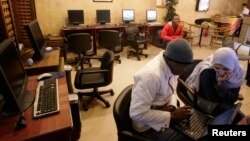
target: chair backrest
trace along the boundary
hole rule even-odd
[[[103,55],[102,59],[101,60],[101,64],[100,68],[105,70],[109,70],[104,76],[104,77],[106,84],[110,84],[112,82],[113,78],[113,70],[114,60],[115,56],[114,58],[114,53],[110,51],[106,51]]]
[[[179,82],[178,81],[177,88],[177,95],[182,102],[186,105],[189,105],[193,107],[197,106],[194,104],[196,104],[194,100],[196,98],[192,97],[189,96],[192,96],[187,93],[187,89]],[[183,72],[180,76],[179,74],[179,78],[183,80],[184,82],[187,79],[192,72],[195,67],[198,63],[202,61],[203,60],[198,59],[196,60],[194,60],[192,64],[188,65],[185,69],[184,74]]]
[[[99,45],[101,46],[109,49],[116,53],[119,52],[123,51],[122,50],[120,35],[119,31],[115,30],[101,30],[97,33],[99,33],[98,39],[99,41]]]
[[[92,47],[92,42],[91,35],[88,33],[73,33],[75,34],[70,34],[67,38],[67,40],[68,50],[71,51],[78,53],[86,53],[86,51],[90,50]]]
[[[129,115],[129,111],[131,98],[132,89],[133,85],[132,84],[128,86],[120,93],[120,94],[116,99],[114,103],[113,111],[113,115],[115,120],[118,132],[125,130],[130,131],[134,131],[133,127],[132,126],[132,121]]]

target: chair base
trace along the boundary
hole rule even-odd
[[[118,62],[120,65],[121,63],[120,55],[116,55],[115,57],[115,61],[119,61]]]
[[[137,57],[137,58],[140,62],[140,59],[141,61],[140,56],[145,56],[147,59],[148,55],[149,54],[144,54],[142,50],[132,51],[131,49],[128,53],[127,58],[131,57],[129,56],[133,56]]]
[[[81,100],[82,96],[90,96],[90,98],[85,102],[87,103],[83,103],[83,106],[82,104],[84,110],[87,111],[91,103],[94,99],[95,98],[99,99],[101,101],[105,104],[106,108],[109,108],[110,106],[109,102],[104,99],[101,95],[107,94],[110,93],[112,97],[114,95],[114,91],[111,89],[102,91],[98,91],[97,87],[96,89],[95,87],[93,92],[88,92],[84,93],[80,92],[78,94]]]

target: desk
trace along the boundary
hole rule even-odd
[[[158,31],[163,29],[164,25],[165,24],[148,24],[144,25],[144,30],[146,34],[146,37],[148,37],[150,41],[150,43],[151,43],[156,46],[158,46],[157,39],[158,38],[162,38],[158,36],[161,36],[159,35],[158,35]]]
[[[53,51],[46,53],[45,52],[45,56],[42,60],[34,62],[32,65],[33,66],[30,66],[26,64],[24,64],[24,68],[29,76],[32,75],[37,75],[45,72],[58,71],[59,71],[60,61],[59,62],[60,58],[59,60],[60,54],[60,50],[53,50]]]
[[[54,140],[54,141],[58,140],[63,141],[70,141],[70,133],[73,127],[70,107],[69,103],[66,79],[66,77],[64,77],[59,79],[58,84],[59,82],[59,89],[58,87],[59,92],[60,112],[56,114],[46,117],[39,119],[33,119],[32,115],[33,113],[33,107],[31,107],[26,111],[24,113],[25,120],[27,125],[26,127],[17,131],[14,131],[15,123],[17,120],[18,116],[6,117],[0,117],[0,141],[4,141],[33,140],[40,141],[49,141]],[[28,83],[27,90],[35,94],[34,91],[35,92],[37,85],[37,77],[35,76],[31,76],[33,77],[29,77],[29,81]]]

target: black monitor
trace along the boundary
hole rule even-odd
[[[146,10],[146,21],[148,22],[152,22],[157,21],[157,11],[153,9],[150,9]]]
[[[97,23],[103,24],[110,23],[110,10],[96,10],[96,17]]]
[[[1,97],[3,97],[4,104],[1,110],[1,113],[6,116],[9,116],[19,114],[26,110],[27,108],[31,106],[34,100],[34,95],[27,92],[26,93],[26,88],[28,80],[27,74],[22,64],[19,53],[16,46],[15,47],[14,42],[12,38],[11,38],[4,40],[0,45],[0,93]]]
[[[84,24],[84,11],[82,10],[68,10],[68,21],[69,25],[75,25]]]
[[[45,44],[45,40],[41,30],[39,24],[37,20],[33,20],[33,21],[26,25],[25,26],[24,28],[27,33],[28,36],[30,40],[32,48],[34,49],[34,53],[32,57],[32,58],[34,61],[38,60],[42,60],[44,56],[44,49],[46,45]]]
[[[135,21],[135,16],[134,9],[122,9],[122,21],[125,23],[129,23]]]

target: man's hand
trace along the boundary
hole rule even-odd
[[[190,118],[190,117],[192,114],[192,107],[188,106],[184,106],[179,108],[178,108],[175,110],[171,112],[171,119],[174,120],[178,120],[176,121],[181,120],[182,120]]]

